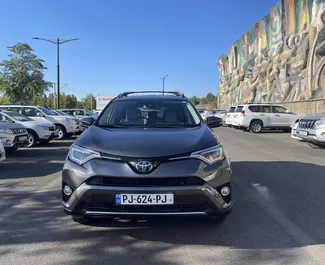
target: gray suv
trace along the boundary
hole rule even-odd
[[[154,215],[177,216],[206,216],[205,220],[216,223],[223,221],[226,215],[231,212],[232,204],[231,170],[230,163],[218,138],[211,128],[222,126],[222,120],[217,117],[210,117],[204,122],[192,103],[182,94],[175,92],[167,92],[163,95],[156,95],[148,92],[127,92],[121,94],[109,103],[89,128],[76,141],[71,147],[65,162],[62,177],[62,205],[65,212],[73,216],[74,220],[81,223],[87,223],[95,217],[130,216],[150,216]]]

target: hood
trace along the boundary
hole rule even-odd
[[[25,130],[25,126],[23,124],[19,123],[0,122],[0,129],[13,129],[24,128]]]
[[[64,116],[50,115],[52,116],[48,115],[47,118],[49,121],[55,123],[57,121],[68,120],[72,119],[70,117]]]
[[[220,143],[216,135],[205,125],[197,128],[118,128],[114,129],[102,128],[96,126],[92,126],[87,130],[77,139],[76,144],[89,149],[115,156],[139,158],[167,157],[171,156],[186,155],[196,151],[214,146]]]
[[[31,121],[27,121],[23,122],[20,123],[27,127],[43,126],[47,126],[50,127],[55,126],[52,122],[48,121],[42,121],[44,120],[40,121],[35,120]]]
[[[304,119],[316,120],[320,119],[325,118],[325,113],[320,113],[318,114],[308,115],[301,118]]]

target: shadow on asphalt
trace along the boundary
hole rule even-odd
[[[26,178],[44,176],[55,173],[62,170],[64,160],[68,152],[69,148],[73,144],[74,139],[69,140],[61,141],[53,141],[46,145],[42,146],[37,146],[33,148],[27,148],[19,149],[15,151],[8,154],[6,160],[0,163],[0,179],[11,179]]]
[[[313,205],[315,201],[324,202],[324,177],[325,167],[312,164],[293,162],[233,162],[234,176],[234,211],[223,224],[214,226],[201,223],[201,219],[159,218],[152,218],[148,220],[98,220],[87,226],[74,223],[69,216],[65,215],[60,206],[61,197],[60,186],[51,191],[33,194],[28,198],[29,203],[19,210],[16,217],[8,217],[8,221],[2,221],[0,228],[0,245],[4,246],[28,244],[38,244],[37,250],[29,255],[42,255],[48,253],[60,251],[57,245],[47,243],[56,242],[63,247],[65,251],[80,255],[80,259],[63,263],[76,265],[101,264],[121,264],[129,260],[133,264],[179,264],[173,261],[173,250],[179,246],[192,245],[194,249],[203,246],[216,246],[254,250],[250,252],[243,252],[239,259],[248,264],[267,264],[278,259],[289,259],[292,263],[296,258],[294,253],[286,250],[302,246],[288,235],[285,229],[271,219],[267,212],[258,205],[246,191],[255,192],[251,187],[252,183],[260,183],[266,186],[279,188],[275,192],[279,199],[287,199],[279,202],[279,207],[291,221],[309,233],[317,239],[319,244],[325,244],[325,231],[320,229],[325,227],[325,219],[322,211],[312,213],[319,205]],[[213,255],[213,250],[210,256],[203,257],[207,264],[213,264],[213,258],[221,259]],[[167,255],[167,261],[157,260],[158,255]],[[296,216],[292,216],[288,209],[296,212]],[[271,184],[270,177],[276,180]],[[303,181],[303,185],[295,184]],[[315,231],[319,236],[313,235]],[[156,242],[165,244],[154,244]]]

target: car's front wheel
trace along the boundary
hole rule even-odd
[[[35,136],[34,134],[29,132],[28,135],[28,143],[26,147],[31,147],[35,146],[37,141]]]
[[[61,140],[65,138],[67,133],[66,132],[65,128],[64,127],[60,125],[56,125],[56,127],[58,131],[58,137],[55,139]]]

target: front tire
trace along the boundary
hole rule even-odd
[[[250,126],[250,132],[255,133],[261,133],[263,126],[262,122],[260,121],[253,121]]]
[[[61,140],[65,138],[66,138],[67,134],[65,128],[61,125],[56,125],[56,127],[58,131],[58,137],[55,139]]]
[[[37,140],[34,134],[29,132],[28,135],[28,145],[25,146],[29,148],[35,146],[37,142]]]

